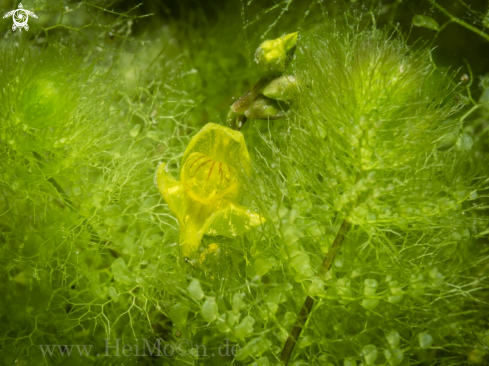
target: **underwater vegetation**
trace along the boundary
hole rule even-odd
[[[12,31],[12,18],[2,19],[0,51],[0,365],[342,365],[480,365],[489,364],[489,106],[487,4],[422,0],[413,2],[379,1],[251,1],[134,3],[99,1],[61,2],[35,0],[21,3],[39,18],[29,18],[29,30]],[[18,3],[0,1],[3,14],[17,8]]]

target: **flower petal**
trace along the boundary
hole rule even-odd
[[[254,227],[258,226],[266,220],[258,214],[251,211],[246,207],[229,202],[223,205],[222,209],[213,213],[211,217],[206,221],[205,228],[206,229],[205,234],[210,235],[220,235],[232,238],[245,233]]]
[[[250,157],[242,133],[223,126],[212,123],[208,123],[193,137],[185,151],[182,161],[184,164],[192,153],[198,152],[203,154],[215,161],[221,162],[226,164],[249,176],[252,174],[252,167]]]
[[[238,173],[234,168],[225,163],[215,161],[211,158],[201,153],[196,152],[189,155],[181,171],[181,181],[184,186],[187,193],[191,198],[203,204],[209,204],[225,196],[228,198],[236,198],[238,193],[239,186]]]
[[[171,211],[176,215],[179,222],[182,223],[184,216],[185,207],[185,203],[187,195],[182,184],[178,181],[174,179],[170,173],[166,169],[166,165],[167,164],[163,163],[158,166],[156,174],[156,182],[160,192],[168,205]]]

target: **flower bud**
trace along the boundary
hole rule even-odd
[[[265,97],[279,101],[289,101],[294,99],[298,91],[297,82],[295,77],[291,75],[283,75],[279,77],[272,80],[263,88],[262,93]]]
[[[256,51],[255,54],[255,60],[263,70],[266,73],[282,73],[285,71],[287,64],[287,57],[291,55],[296,45],[298,37],[298,32],[288,34],[274,40],[268,40],[262,43]]]
[[[285,117],[286,113],[276,101],[263,97],[259,97],[253,101],[249,109],[245,113],[246,117],[256,119],[268,119],[272,120],[275,119],[279,119]]]

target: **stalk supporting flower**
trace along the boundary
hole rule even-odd
[[[260,215],[239,204],[239,200],[242,196],[242,186],[251,175],[253,171],[248,151],[242,134],[229,128],[212,123],[208,123],[190,142],[183,156],[180,177],[180,181],[174,179],[168,171],[166,164],[160,164],[157,170],[156,179],[158,187],[170,209],[177,217],[180,227],[180,243],[184,256],[190,256],[197,250],[204,235],[220,235],[230,237],[235,237],[243,234],[252,228],[260,225],[264,220]]]
[[[286,366],[288,363],[294,348],[311,312],[314,304],[314,299],[308,295],[301,309],[293,328],[290,333],[283,348],[280,359]],[[324,276],[329,271],[334,260],[341,247],[342,244],[351,225],[346,218],[342,224],[329,251],[328,252],[319,271],[319,276]]]
[[[262,71],[262,75],[259,81],[255,84],[251,90],[247,92],[235,101],[231,107],[227,118],[228,122],[233,129],[239,130],[244,124],[248,118],[272,120],[277,119],[284,118],[289,108],[289,103],[293,101],[298,90],[298,86],[296,78],[291,75],[283,75],[292,59],[297,45],[298,36],[298,32],[288,34],[274,40],[268,40],[262,43],[257,49],[255,53],[255,59]]]

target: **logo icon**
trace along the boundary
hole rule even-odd
[[[23,5],[19,2],[18,8],[9,12],[5,15],[2,17],[5,18],[12,16],[13,21],[12,30],[13,31],[14,31],[18,28],[21,33],[22,28],[24,28],[27,32],[29,29],[29,27],[27,23],[28,21],[29,15],[33,16],[34,18],[38,18],[33,12],[23,9]]]

